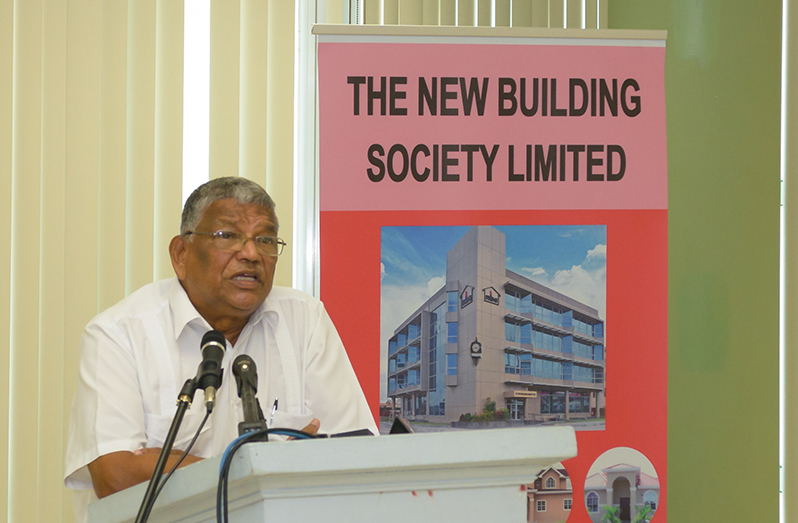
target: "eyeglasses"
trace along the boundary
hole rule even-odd
[[[274,236],[262,236],[250,237],[238,232],[220,230],[213,232],[188,231],[183,235],[187,236],[193,234],[206,236],[210,237],[214,245],[218,249],[237,252],[243,250],[247,241],[252,240],[257,250],[261,255],[278,257],[283,251],[286,242],[279,238]]]

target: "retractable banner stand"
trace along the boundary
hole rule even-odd
[[[403,416],[416,431],[488,430],[495,427],[569,424],[577,429],[578,457],[542,470],[537,482],[524,486],[529,521],[667,521],[667,159],[664,83],[665,33],[659,32],[504,30],[413,28],[399,35],[396,28],[318,27],[319,169],[321,296],[342,337],[375,415],[379,409],[384,431],[392,417]]]

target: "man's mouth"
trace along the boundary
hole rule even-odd
[[[253,273],[242,273],[234,275],[231,279],[235,281],[250,282],[255,282],[259,281],[258,275]]]

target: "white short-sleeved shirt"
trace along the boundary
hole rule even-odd
[[[201,359],[200,346],[202,337],[211,327],[195,309],[178,280],[174,278],[147,285],[93,319],[87,326],[80,342],[81,355],[78,385],[71,412],[64,484],[69,488],[84,491],[75,496],[75,510],[78,521],[85,520],[85,505],[95,499],[87,464],[107,453],[162,446],[175,412],[178,393],[186,380],[194,377]],[[321,433],[334,433],[366,428],[377,434],[378,430],[338,334],[320,301],[290,288],[274,287],[263,304],[250,318],[233,347],[228,341],[223,363],[223,382],[217,394],[217,404],[190,453],[205,458],[220,454],[238,435],[237,425],[244,418],[230,365],[237,355],[246,353],[255,361],[259,377],[257,396],[268,420],[277,397],[278,405],[272,426],[302,429],[315,417],[321,421]],[[184,418],[173,448],[185,449],[204,416],[203,392],[199,392]]]

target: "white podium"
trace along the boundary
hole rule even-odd
[[[526,522],[526,488],[542,468],[577,455],[575,432],[571,427],[531,427],[518,428],[260,443],[247,444],[235,454],[230,473],[228,493],[230,522],[237,523],[286,522],[409,522],[480,521]],[[200,523],[216,521],[216,493],[221,456],[177,470],[161,493],[148,520],[153,523]],[[134,521],[147,484],[142,484],[93,503],[88,508],[88,523],[118,523]]]

